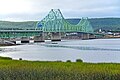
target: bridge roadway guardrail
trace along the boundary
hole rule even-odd
[[[41,30],[0,30],[0,32],[44,32]]]
[[[0,38],[14,38],[21,37],[25,37],[38,36],[44,31],[40,30],[0,30]]]

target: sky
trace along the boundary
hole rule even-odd
[[[79,18],[83,17],[96,18],[115,17],[119,17],[120,19],[120,0],[0,0],[0,20],[11,21],[39,21],[43,19],[48,13],[51,9],[60,9],[62,13],[65,18]]]

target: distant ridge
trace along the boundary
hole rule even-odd
[[[4,21],[0,21],[0,30],[3,29],[35,29],[37,21],[30,21],[22,22],[18,22]]]
[[[92,18],[88,20],[90,21],[90,22],[93,27],[94,30],[96,31],[100,29],[108,31],[106,30],[120,30],[120,18]],[[0,30],[5,29],[35,29],[36,27],[36,25],[37,21],[33,21],[21,22],[14,22],[4,21],[0,21]],[[77,24],[80,20],[79,18],[73,19],[75,18],[71,19],[65,19],[68,21],[73,24]]]
[[[93,18],[89,19],[89,20],[95,31],[100,29],[108,31],[106,30],[120,30],[120,18]],[[79,17],[78,19],[67,19],[70,23],[75,24],[76,24],[80,21]]]

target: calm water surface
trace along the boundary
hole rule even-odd
[[[32,60],[49,61],[53,61],[60,60],[64,61],[68,60],[75,61],[77,59],[81,59],[85,62],[97,63],[102,62],[111,62],[120,63],[120,39],[96,39],[94,40],[67,40],[59,42],[52,42],[48,41],[44,43],[27,44],[23,45],[11,46],[1,47],[2,49],[1,53],[0,51],[0,56],[4,56],[11,57],[14,59],[18,59],[21,58],[25,60]]]

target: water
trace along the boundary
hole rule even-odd
[[[96,39],[92,40],[69,40],[58,42],[49,42],[49,41],[44,43],[26,44],[25,45],[11,46],[1,47],[2,49],[1,53],[0,51],[0,56],[12,57],[13,59],[17,59],[21,58],[25,60],[32,60],[49,61],[55,61],[60,60],[64,61],[68,60],[75,61],[77,59],[81,59],[85,62],[97,63],[101,62],[105,62],[120,63],[120,39]]]

